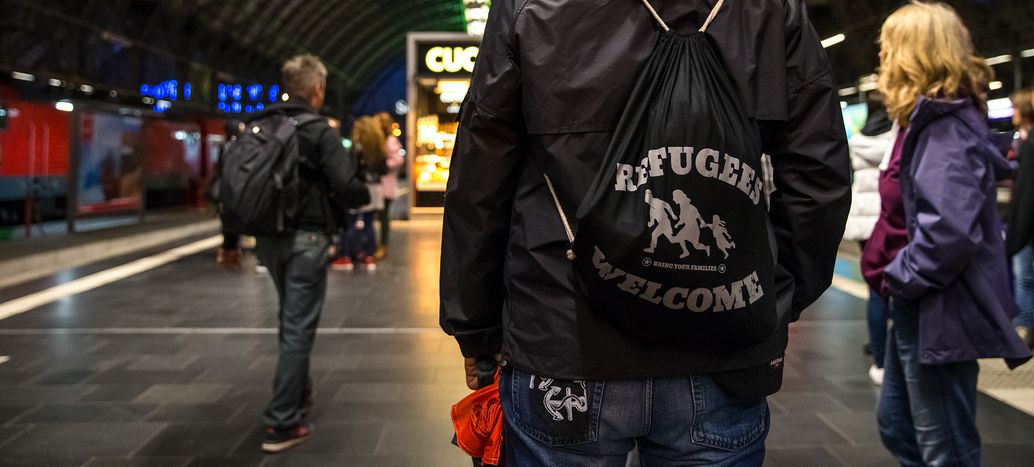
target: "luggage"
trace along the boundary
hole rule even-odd
[[[572,246],[568,252],[585,287],[593,312],[601,313],[634,338],[650,345],[678,346],[716,353],[742,348],[764,341],[777,327],[774,280],[775,258],[771,247],[762,169],[760,136],[755,122],[750,119],[706,29],[725,3],[719,0],[699,32],[682,36],[668,29],[647,0],[642,0],[664,30],[637,81],[613,135],[599,172],[577,212],[577,236],[571,229],[548,174],[544,174]]]
[[[244,132],[228,144],[220,159],[221,171],[216,195],[220,204],[220,214],[225,230],[232,232],[256,236],[280,234],[292,228],[298,215],[300,194],[299,165],[304,162],[304,157],[300,154],[298,140],[298,127],[322,119],[317,114],[301,114],[294,117],[276,113],[248,123]]]

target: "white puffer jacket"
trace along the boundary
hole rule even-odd
[[[852,202],[844,236],[844,240],[857,241],[868,240],[880,213],[881,206],[879,190],[879,182],[880,164],[893,142],[894,132],[889,131],[878,135],[867,136],[857,132],[852,138],[849,143],[854,178],[852,186]]]

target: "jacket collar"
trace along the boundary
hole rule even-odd
[[[934,121],[946,116],[952,116],[958,119],[979,140],[979,144],[988,154],[988,162],[997,180],[1005,180],[1015,175],[1016,164],[1010,163],[1006,158],[1007,146],[1000,142],[1005,138],[994,138],[985,117],[970,98],[951,100],[928,99],[920,96],[915,110],[910,118],[909,139],[914,140],[923,128]],[[951,137],[949,134],[941,137]]]
[[[952,100],[930,99],[924,96],[920,96],[915,109],[909,120],[909,129],[915,133],[932,122],[947,115],[953,114],[961,120],[974,131],[987,132],[987,126],[986,122],[970,98]]]
[[[306,102],[301,99],[292,97],[287,101],[282,101],[274,103],[266,107],[263,111],[256,113],[251,116],[249,121],[263,118],[273,114],[280,113],[295,114],[307,112],[311,113],[315,113]]]

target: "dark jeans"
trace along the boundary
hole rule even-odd
[[[893,322],[887,345],[885,373],[877,410],[878,427],[883,443],[903,466],[978,466],[980,462],[980,440],[975,421],[978,366],[976,361],[936,365],[920,364],[918,342],[919,311],[915,303],[900,303],[892,298],[889,314]]]
[[[887,299],[880,296],[878,292],[870,287],[869,292],[869,298],[867,302],[867,320],[870,342],[870,346],[874,362],[877,368],[884,368],[884,362],[888,329],[887,306],[888,308]],[[864,251],[866,241],[859,242],[861,251]]]
[[[870,346],[874,363],[877,368],[884,368],[885,362],[885,355],[888,335],[887,300],[880,296],[875,289],[870,288],[869,293],[869,298],[867,304],[867,318],[870,341]]]
[[[601,381],[570,381],[542,378],[514,370],[503,374],[500,380],[500,397],[506,425],[505,465],[525,467],[550,466],[625,467],[628,454],[636,447],[642,467],[679,465],[734,466],[762,466],[765,454],[764,442],[769,426],[768,406],[764,398],[749,404],[728,397],[708,376],[697,376]]]
[[[350,257],[356,259],[366,256],[372,256],[376,250],[377,246],[377,240],[373,224],[374,216],[374,212],[366,212],[364,213],[349,213],[346,218],[346,222],[343,229],[341,244],[341,250],[338,255],[340,257]],[[361,220],[363,224],[361,229],[355,226]]]
[[[1019,313],[1015,320],[1015,324],[1029,328],[1034,327],[1034,251],[1031,246],[1026,246],[1012,257],[1012,263],[1014,278],[1014,286],[1016,301],[1019,307]]]
[[[378,212],[380,227],[380,245],[386,248],[389,244],[390,238],[390,233],[391,215],[390,211],[392,200],[385,197],[384,202],[384,209]]]
[[[300,231],[288,235],[258,238],[256,251],[261,261],[268,269],[277,289],[279,300],[279,354],[273,386],[273,398],[265,410],[264,419],[266,425],[275,428],[286,428],[300,422],[300,409],[311,394],[310,357],[325,296],[330,241],[324,233]]]

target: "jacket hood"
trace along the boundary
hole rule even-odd
[[[250,122],[256,120],[269,116],[273,114],[282,112],[290,114],[294,114],[306,112],[317,113],[309,107],[307,103],[297,98],[291,98],[287,101],[282,101],[274,103],[268,106],[262,111],[250,115],[246,121]]]
[[[1008,146],[1003,146],[998,138],[993,135],[984,116],[970,98],[950,100],[929,99],[921,96],[910,119],[910,130],[917,132],[934,121],[949,115],[958,119],[971,131],[978,137],[980,146],[986,150],[988,160],[997,180],[1003,180],[1013,178],[1018,166],[1007,159]]]
[[[893,144],[893,134],[889,131],[873,136],[867,135],[860,133],[855,134],[849,141],[849,148],[852,159],[852,165],[855,170],[867,168],[877,168],[883,159],[889,145]]]

